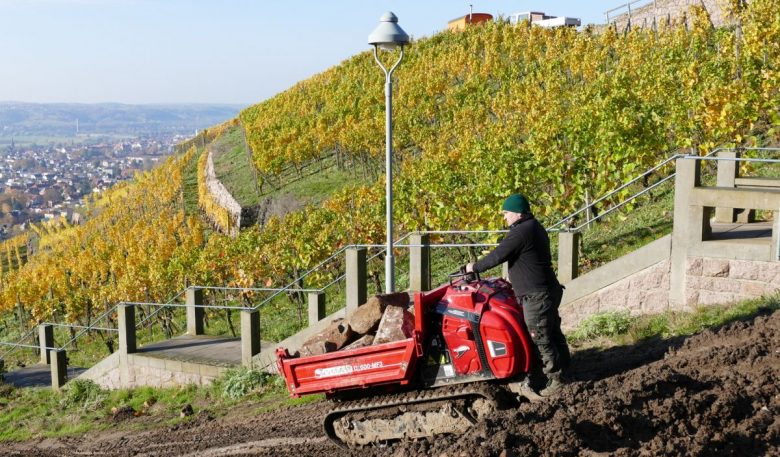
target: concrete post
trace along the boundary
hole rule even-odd
[[[508,281],[509,281],[509,266],[508,262],[504,262],[503,264],[502,262],[502,278]]]
[[[715,209],[715,222],[720,223],[749,223],[755,221],[755,210],[747,208],[719,208]],[[717,178],[716,187],[735,188],[735,181],[739,176],[739,162],[732,160],[719,160],[717,163]],[[730,151],[718,151],[718,158],[732,159],[739,158],[740,153],[732,150]]]
[[[259,310],[241,310],[241,349],[242,365],[251,369],[253,365],[252,360],[253,356],[259,353],[261,348],[260,339],[260,321]]]
[[[735,180],[738,176],[738,162],[731,160],[717,160],[717,175],[716,186],[720,187],[735,188]],[[715,214],[715,222],[722,223],[733,223],[736,219],[736,209],[732,208],[727,208],[717,207]],[[731,150],[727,151],[721,151],[717,152],[718,158],[729,159],[735,159],[738,155],[736,151]]]
[[[126,354],[135,353],[137,349],[136,342],[136,334],[135,309],[134,305],[123,304],[118,306],[119,341],[119,348],[120,354]]]
[[[311,326],[326,317],[326,297],[325,292],[321,291],[316,292],[310,292],[308,295],[308,325]]]
[[[774,211],[773,214],[774,218],[773,219],[774,221],[772,225],[771,240],[771,247],[770,260],[775,261],[780,261],[780,211]]]
[[[51,364],[49,349],[54,347],[53,326],[49,324],[42,324],[38,326],[39,334],[40,358],[40,364]]]
[[[346,252],[346,311],[348,315],[358,307],[366,302],[367,298],[367,260],[365,248],[348,248]]]
[[[409,286],[410,292],[423,291],[427,291],[431,289],[430,241],[430,234],[415,234],[410,236],[410,244],[414,246],[410,248],[410,279]]]
[[[187,334],[192,335],[204,335],[204,320],[205,308],[196,306],[203,306],[204,302],[202,289],[190,288],[186,290],[186,304],[189,306],[186,308]]]
[[[46,352],[49,354],[51,362],[51,385],[53,390],[57,391],[67,382],[67,362],[66,351],[62,349],[52,349]]]
[[[558,279],[562,284],[566,284],[578,276],[579,252],[579,244],[581,236],[580,232],[560,232],[558,240]]]
[[[135,309],[134,305],[121,304],[117,306],[118,319],[119,357],[119,364],[120,382],[123,387],[130,387],[134,380],[134,373],[130,366],[130,359],[129,354],[135,353],[137,349],[136,342],[136,334]]]
[[[698,219],[700,225],[705,212],[702,207],[692,212],[693,208],[689,205],[691,193],[694,188],[701,186],[700,160],[681,158],[676,160],[676,170],[671,260],[670,287],[669,299],[671,307],[683,308],[686,300],[685,291],[686,284],[685,280],[687,256],[688,251],[693,235],[692,225],[696,225]],[[701,235],[703,227],[701,225],[697,232]]]

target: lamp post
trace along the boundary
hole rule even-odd
[[[386,229],[387,242],[385,265],[386,293],[394,292],[395,287],[393,247],[393,216],[392,193],[392,74],[403,58],[404,54],[404,47],[409,41],[409,37],[398,24],[398,17],[393,12],[386,12],[381,16],[379,26],[368,36],[368,43],[374,47],[374,57],[385,75],[386,125]],[[380,48],[384,50],[393,50],[400,47],[400,56],[388,71],[379,58],[378,52]]]

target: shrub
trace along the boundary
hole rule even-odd
[[[283,380],[278,376],[259,371],[251,370],[243,367],[226,371],[217,383],[218,387],[221,391],[222,396],[234,400],[238,399],[257,389],[264,387],[276,388],[274,387],[284,386]]]
[[[68,382],[62,393],[62,397],[60,401],[60,406],[64,408],[69,407],[75,407],[87,410],[94,411],[101,407],[108,396],[108,393],[100,388],[94,381],[83,379],[77,379]]]
[[[639,341],[657,337],[667,337],[670,333],[670,317],[669,313],[648,316],[638,319],[631,328],[628,333],[634,341]]]
[[[0,382],[0,398],[10,398],[13,393],[15,390],[14,386],[10,384],[5,384],[4,382]]]
[[[579,341],[603,337],[610,337],[620,335],[627,333],[633,320],[628,312],[622,311],[620,312],[608,312],[598,313],[591,316],[582,321],[576,331],[569,338],[574,341]]]

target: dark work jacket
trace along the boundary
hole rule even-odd
[[[511,225],[506,236],[494,250],[474,264],[473,269],[479,273],[486,271],[504,262],[508,262],[509,274],[509,279],[518,298],[530,293],[546,291],[559,284],[552,267],[549,238],[545,229],[534,217],[530,216],[522,219]]]

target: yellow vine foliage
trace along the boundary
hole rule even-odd
[[[394,184],[397,233],[426,229],[487,229],[502,225],[496,210],[507,194],[523,190],[531,198],[538,216],[552,218],[582,205],[584,194],[597,195],[634,176],[675,150],[693,148],[704,151],[722,143],[751,144],[761,136],[780,137],[780,83],[777,64],[780,60],[780,11],[773,0],[754,0],[734,14],[734,27],[712,28],[702,10],[690,10],[688,29],[681,24],[664,26],[657,32],[636,30],[623,34],[611,29],[599,34],[492,23],[459,33],[446,32],[413,43],[397,73],[395,93],[395,142],[397,174]],[[384,242],[384,182],[347,188],[321,203],[241,232],[235,239],[213,233],[206,238],[199,221],[182,213],[181,171],[202,144],[218,135],[217,127],[178,149],[189,152],[94,201],[92,217],[84,225],[61,230],[58,241],[3,277],[0,311],[22,302],[37,317],[58,313],[74,321],[121,300],[161,300],[188,284],[215,285],[284,284],[346,244]],[[362,160],[380,160],[384,153],[384,111],[381,72],[366,52],[240,113],[257,169],[268,174],[336,152]],[[307,279],[305,287],[321,286],[335,276],[335,268]]]
[[[197,175],[198,181],[198,203],[205,215],[216,227],[221,233],[230,234],[233,227],[231,215],[227,209],[223,207],[214,199],[207,186],[206,172],[208,159],[208,150],[204,150],[200,155],[198,162],[198,171]]]
[[[738,13],[744,33],[739,39],[735,27],[714,29],[704,9],[695,5],[689,9],[687,24],[667,25],[657,32],[639,29],[623,34],[612,30],[598,34],[570,29],[515,26],[500,22],[474,27],[462,32],[446,32],[412,43],[397,71],[394,94],[394,146],[397,161],[406,166],[398,176],[399,186],[416,189],[417,195],[399,195],[403,206],[411,205],[433,224],[452,224],[464,210],[479,217],[506,194],[520,190],[533,194],[542,216],[562,215],[583,204],[585,193],[599,195],[678,149],[706,151],[719,144],[751,142],[754,135],[778,123],[770,118],[777,105],[777,38],[775,30],[779,14],[776,1],[756,0]],[[275,174],[290,164],[300,164],[339,150],[348,156],[381,158],[384,154],[384,105],[381,72],[367,51],[305,81],[279,95],[242,111],[240,116],[259,171]],[[448,213],[424,205],[458,209]],[[406,180],[425,185],[421,188],[407,185]],[[742,54],[735,47],[734,40],[741,40]],[[454,168],[474,171],[464,174]]]
[[[109,190],[94,203],[98,210],[83,225],[67,227],[44,224],[36,230],[43,239],[55,236],[20,268],[7,274],[0,290],[0,311],[9,310],[18,303],[26,307],[36,320],[55,317],[69,321],[79,321],[88,316],[95,316],[121,300],[164,300],[172,288],[181,289],[204,241],[203,228],[196,218],[184,216],[182,193],[182,172],[184,165],[194,158],[194,151],[177,158],[170,158],[157,169],[138,174],[134,181]]]

